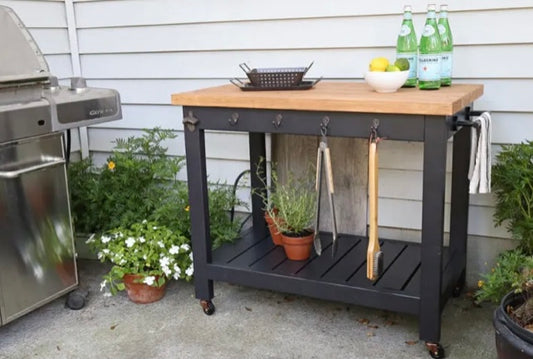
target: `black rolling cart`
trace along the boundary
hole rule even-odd
[[[391,94],[377,94],[364,83],[321,82],[311,89],[302,91],[270,91],[244,92],[232,85],[221,86],[172,95],[172,105],[183,105],[183,114],[192,227],[196,294],[206,314],[213,314],[213,281],[222,281],[416,315],[419,319],[419,337],[424,341],[432,357],[441,357],[445,354],[440,344],[441,312],[449,297],[460,292],[465,280],[467,227],[469,198],[467,173],[469,164],[471,104],[483,94],[483,85],[460,84],[434,91],[421,91],[417,89],[403,89]],[[274,245],[270,239],[263,215],[261,198],[252,196],[253,226],[235,243],[212,251],[210,243],[205,146],[205,130],[249,132],[249,144],[252,187],[260,187],[262,182],[255,174],[267,172],[255,170],[265,155],[265,133],[319,135],[326,116],[328,120],[328,136],[367,138],[371,127],[379,120],[379,135],[394,140],[423,142],[423,186],[422,235],[421,244],[379,238],[385,259],[383,274],[374,282],[367,280],[365,272],[367,237],[342,235],[335,258],[326,252],[320,256],[312,255],[308,261],[289,261],[281,248]],[[450,217],[450,245],[443,245],[447,143],[453,136],[452,185]],[[331,233],[321,233],[325,252],[331,244]]]

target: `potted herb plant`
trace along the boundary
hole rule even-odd
[[[287,180],[282,183],[277,180],[277,175],[274,170],[273,178],[275,182],[275,188],[271,194],[273,203],[275,203],[275,207],[271,207],[272,214],[274,222],[280,232],[283,245],[287,257],[292,260],[306,260],[310,256],[313,240],[314,232],[312,225],[316,211],[316,201],[317,195],[314,187],[314,183],[310,180],[310,176],[295,177],[292,173],[288,173]]]
[[[162,299],[167,282],[172,279],[181,279],[190,280],[193,275],[192,253],[188,238],[157,223],[145,220],[127,227],[118,227],[93,238],[89,240],[89,245],[98,253],[98,257],[102,262],[110,261],[112,266],[109,272],[104,276],[104,280],[101,284],[102,288],[108,286],[112,294],[116,294],[117,291],[126,289],[130,300],[136,303],[149,303]]]
[[[512,358],[517,359],[533,357],[533,197],[533,142],[529,141],[514,145],[504,146],[496,158],[497,162],[493,167],[492,178],[492,185],[496,200],[496,208],[494,216],[496,225],[506,224],[506,228],[518,242],[518,248],[503,253],[498,257],[496,267],[478,283],[479,289],[476,293],[476,301],[490,300],[501,303],[495,312],[493,323],[496,331],[496,345],[499,358]]]

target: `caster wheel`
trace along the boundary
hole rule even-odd
[[[426,342],[426,348],[428,349],[429,353],[432,358],[437,359],[445,358],[445,354],[444,349],[439,343],[432,343]]]
[[[453,289],[452,294],[452,296],[456,298],[459,297],[463,289],[463,285],[458,285]]]
[[[82,309],[85,305],[88,294],[88,291],[80,290],[75,290],[77,291],[70,292],[67,297],[65,304],[66,307],[72,310],[78,310]]]
[[[206,315],[210,315],[214,314],[215,310],[215,307],[211,300],[201,300],[200,302],[201,308],[202,306],[203,311]]]

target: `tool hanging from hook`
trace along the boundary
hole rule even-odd
[[[381,275],[383,268],[383,253],[380,248],[378,236],[378,155],[377,147],[378,143],[381,139],[378,134],[379,120],[375,119],[370,129],[369,146],[368,178],[369,216],[369,226],[368,237],[369,239],[367,251],[367,278],[374,281]]]
[[[328,193],[328,200],[330,208],[332,225],[332,236],[333,240],[332,245],[332,253],[334,257],[337,250],[337,231],[335,210],[334,203],[334,191],[332,169],[330,151],[327,142],[327,131],[329,123],[329,117],[324,117],[320,126],[321,132],[321,137],[317,155],[316,178],[316,189],[317,193],[316,212],[315,224],[314,245],[315,250],[318,255],[321,255],[322,249],[321,241],[319,235],[319,227],[320,209],[322,174],[323,169],[325,165],[326,177],[326,185]]]

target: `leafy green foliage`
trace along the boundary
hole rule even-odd
[[[496,198],[496,207],[494,218],[496,225],[502,225],[505,221],[507,230],[511,233],[514,238],[519,240],[519,245],[528,255],[533,255],[533,141],[529,141],[520,144],[503,146],[501,151],[497,156],[497,164],[493,166],[492,173],[492,185]]]
[[[162,286],[169,278],[191,280],[193,274],[192,253],[188,238],[157,223],[144,220],[129,226],[119,227],[87,240],[90,247],[98,253],[98,257],[102,262],[109,261],[114,265],[104,277],[102,287],[108,285],[112,294],[124,289],[122,279],[125,274],[138,274],[142,276],[143,283],[154,286]]]
[[[497,303],[508,293],[513,290],[520,293],[524,288],[525,283],[533,281],[533,256],[528,255],[519,249],[513,249],[502,253],[498,256],[496,265],[489,274],[485,275],[478,283],[479,288],[475,295],[476,301],[480,302],[485,301],[491,301]]]
[[[112,153],[108,158],[106,164],[99,168],[95,167],[90,159],[70,163],[68,170],[72,213],[76,232],[93,233],[102,233],[118,227],[126,227],[144,220],[153,221],[190,239],[190,222],[188,188],[186,183],[176,179],[178,172],[183,168],[184,158],[167,155],[167,148],[163,147],[162,142],[176,137],[172,131],[156,128],[146,130],[142,137],[130,137],[126,139],[117,139]],[[210,184],[209,194],[210,229],[214,247],[237,238],[240,225],[231,221],[228,212],[234,205],[243,205],[232,192],[230,188],[220,183]]]

